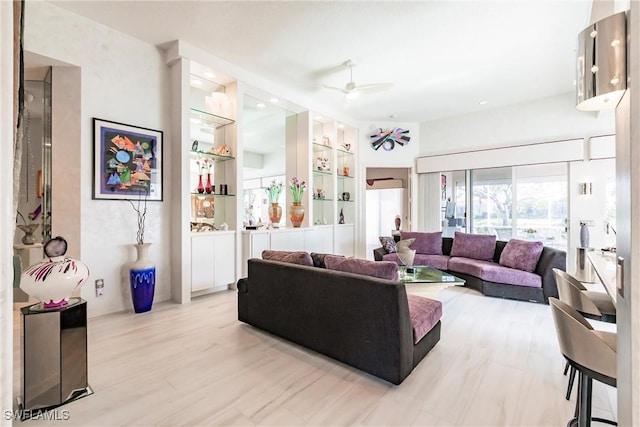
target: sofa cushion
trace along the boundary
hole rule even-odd
[[[493,262],[461,257],[450,257],[448,265],[449,271],[467,274],[481,279],[487,281],[498,283],[540,288],[542,285],[542,277],[536,274],[515,269],[509,268]]]
[[[427,266],[441,270],[448,270],[448,264],[449,256],[445,255],[430,255],[418,254],[416,253],[413,264],[415,266]],[[402,265],[402,263],[399,259],[396,253],[391,254],[386,254],[382,257],[384,261],[392,261],[398,264],[398,265]]]
[[[386,253],[394,253],[397,251],[396,242],[394,238],[395,237],[387,236],[381,236],[380,235],[379,240]]]
[[[358,274],[396,281],[398,280],[398,267],[396,263],[389,261],[373,261],[361,259],[341,257],[341,256],[328,255],[324,257],[325,264],[327,269],[340,271]]]
[[[411,249],[415,249],[417,254],[434,255],[442,255],[442,232],[401,232],[401,240],[411,239],[411,238],[415,239],[414,243],[410,247]]]
[[[455,232],[453,243],[450,255],[453,257],[463,257],[481,260],[491,261],[494,255],[496,244],[496,236],[494,235],[471,234],[469,233]]]
[[[411,322],[413,333],[414,344],[416,344],[435,326],[442,316],[442,303],[439,301],[415,295],[408,294],[407,297]]]
[[[499,261],[501,265],[529,272],[535,271],[538,262],[542,253],[543,247],[543,243],[539,241],[535,242],[511,239],[506,244],[501,254]]]
[[[313,266],[313,261],[309,253],[302,251],[282,251],[264,250],[262,253],[262,259],[267,260],[284,262],[296,264],[309,266]]]

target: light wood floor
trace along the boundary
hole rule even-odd
[[[119,313],[89,320],[89,380],[95,394],[64,406],[69,412],[70,420],[56,422],[64,426],[185,425],[390,425],[564,426],[573,413],[576,393],[570,403],[564,399],[567,378],[562,375],[564,362],[559,352],[549,306],[491,298],[461,287],[431,288],[421,285],[407,287],[412,292],[436,296],[444,303],[441,341],[400,386],[395,386],[308,350],[267,334],[237,321],[235,291],[230,291],[199,298],[188,305],[158,304],[148,314]],[[594,382],[594,416],[615,419],[615,389]],[[16,313],[16,346],[15,395],[19,396],[19,317]],[[43,420],[30,420],[16,425],[48,425]]]

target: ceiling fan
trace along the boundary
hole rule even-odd
[[[344,94],[346,99],[351,100],[358,98],[363,93],[368,93],[386,90],[392,87],[392,83],[377,83],[362,85],[357,85],[353,80],[353,68],[356,64],[350,59],[343,63],[344,66],[349,67],[350,79],[344,88],[340,88],[332,86],[320,85],[323,88],[341,92]]]

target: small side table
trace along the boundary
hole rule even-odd
[[[576,269],[574,277],[581,282],[589,283],[593,283],[597,282],[597,277],[591,263],[587,257],[587,253],[594,250],[593,248],[577,247],[576,250]]]
[[[21,396],[18,401],[22,421],[44,411],[50,410],[93,393],[88,384],[87,343],[87,317],[86,302],[80,298],[71,298],[66,306],[47,309],[40,303],[21,308],[22,325]]]

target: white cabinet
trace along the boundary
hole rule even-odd
[[[229,253],[235,253],[235,234],[232,232],[213,232],[207,233],[193,234],[191,240],[191,292],[207,290],[225,289],[235,281],[235,272],[234,263],[229,261]]]
[[[304,236],[304,229],[300,229],[298,230],[279,230],[271,233],[271,250],[294,251],[305,251]]]
[[[262,251],[270,249],[271,241],[270,235],[271,233],[267,231],[248,231],[244,230],[242,237],[243,252],[242,273],[242,277],[247,277],[248,273],[247,268],[247,260],[253,258],[261,258]]]
[[[307,229],[305,233],[305,250],[309,252],[326,253],[333,253],[334,227],[332,226],[317,226],[319,227]]]
[[[346,225],[340,225],[336,226],[335,233],[335,242],[334,253],[338,255],[343,255],[349,257],[353,257],[355,254],[354,242],[355,238],[355,226],[352,224],[348,224]]]

